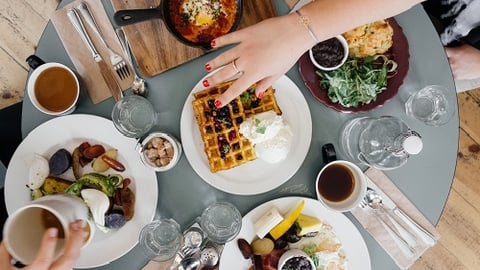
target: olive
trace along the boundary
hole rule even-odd
[[[51,156],[49,160],[49,164],[50,174],[55,175],[59,175],[65,172],[72,164],[72,157],[70,153],[70,152],[65,149],[62,148],[57,151]]]
[[[301,238],[301,237],[297,235],[297,226],[294,225],[289,228],[289,229],[284,235],[287,242],[292,243],[298,242]]]
[[[245,259],[250,259],[253,255],[253,251],[251,246],[245,239],[241,238],[240,237],[237,241],[238,246],[242,254]]]

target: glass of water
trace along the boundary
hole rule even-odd
[[[406,114],[431,126],[440,126],[445,124],[450,120],[454,113],[456,99],[455,98],[456,93],[455,91],[439,85],[428,85],[410,96],[405,104]]]
[[[175,256],[179,250],[183,240],[183,236],[181,232],[179,224],[174,219],[160,219],[152,222],[143,227],[140,233],[139,240],[139,245],[147,257],[151,260],[161,262],[169,260]]]
[[[203,212],[200,218],[200,223],[201,227],[205,232],[208,238],[212,241],[218,244],[223,244],[232,240],[239,234],[242,224],[242,217],[239,211],[233,204],[226,202],[215,202],[215,203],[207,207]]]
[[[112,120],[117,130],[125,136],[133,138],[139,138],[144,135],[153,127],[156,122],[156,117],[157,115],[151,103],[144,97],[137,95],[132,95],[124,97],[116,103],[112,111]]]

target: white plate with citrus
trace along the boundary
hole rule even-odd
[[[301,211],[302,214],[318,218],[322,222],[331,226],[335,234],[342,246],[341,249],[347,260],[346,269],[355,269],[370,270],[371,266],[369,253],[365,242],[360,233],[352,222],[343,214],[326,209],[319,201],[313,199],[300,197],[284,197],[267,202],[255,208],[245,215],[242,220],[242,228],[238,236],[226,245],[220,260],[220,270],[246,270],[252,265],[252,261],[244,259],[237,245],[237,240],[241,238],[245,239],[249,243],[258,238],[253,225],[268,211],[274,206],[282,215],[286,215],[291,209],[296,207],[303,199],[304,205]],[[316,268],[320,270],[323,268]]]

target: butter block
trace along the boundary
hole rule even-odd
[[[254,223],[254,227],[256,234],[259,238],[263,238],[268,232],[283,220],[283,217],[275,207],[272,207],[264,214]]]

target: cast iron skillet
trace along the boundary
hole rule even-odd
[[[211,48],[210,41],[206,42],[194,42],[185,38],[181,33],[176,30],[173,20],[170,18],[169,5],[170,0],[162,0],[160,4],[156,8],[142,9],[118,10],[114,15],[114,19],[116,23],[120,26],[124,26],[136,23],[147,20],[154,19],[162,19],[164,22],[168,30],[180,41],[187,45],[195,47],[201,47],[206,50],[210,50]],[[231,32],[236,29],[240,21],[242,14],[243,4],[243,0],[236,0],[237,10],[234,22],[231,28],[228,32]]]

